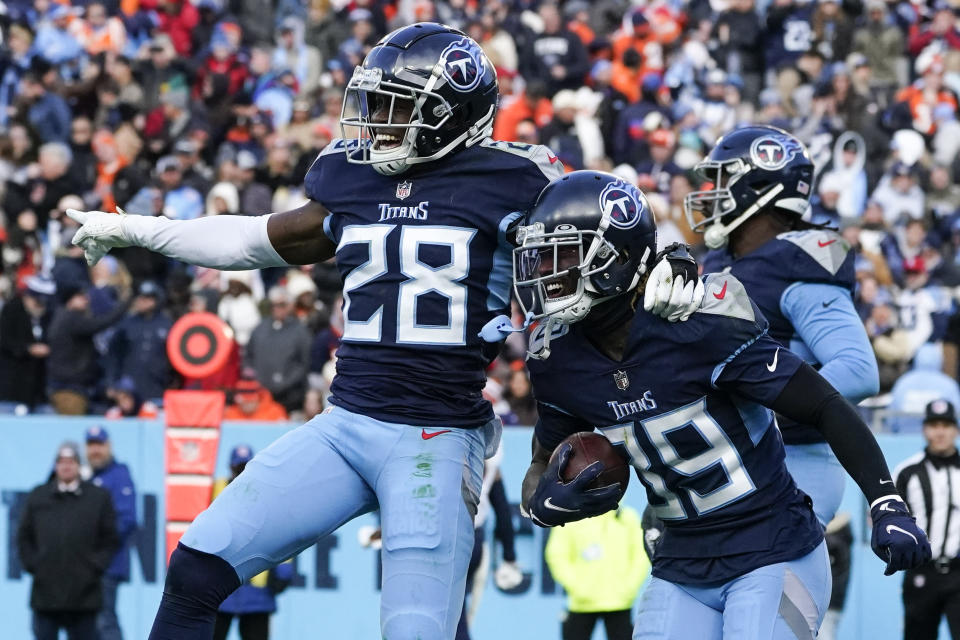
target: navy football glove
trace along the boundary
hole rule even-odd
[[[552,527],[598,515],[616,508],[619,502],[621,489],[620,482],[598,488],[589,489],[586,487],[604,471],[603,462],[597,461],[582,470],[574,479],[565,483],[562,478],[573,447],[570,443],[564,443],[543,474],[531,499],[528,510],[533,522],[543,527]]]
[[[890,497],[879,502],[871,507],[871,517],[873,524],[871,546],[876,555],[887,563],[884,574],[888,576],[898,571],[916,568],[930,561],[932,556],[931,548],[924,531],[916,524],[905,503],[897,497]]]

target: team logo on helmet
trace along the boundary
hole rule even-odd
[[[783,140],[773,136],[763,136],[753,141],[750,150],[751,159],[755,165],[762,169],[769,170],[776,170],[785,166],[796,153],[792,145],[785,144]]]
[[[478,46],[473,40],[465,37],[458,41],[450,44],[444,50],[441,57],[444,61],[444,69],[443,74],[447,81],[455,90],[463,92],[470,91],[479,85],[483,75],[483,55]]]
[[[608,216],[612,225],[621,229],[630,229],[637,225],[641,219],[643,212],[642,198],[636,188],[620,179],[607,185],[601,193],[599,200],[600,208],[604,215]]]

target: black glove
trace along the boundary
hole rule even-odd
[[[603,462],[597,461],[585,468],[571,481],[563,483],[562,476],[572,450],[571,443],[564,443],[550,462],[541,478],[528,506],[532,521],[542,527],[552,527],[598,515],[616,508],[621,496],[620,482],[598,488],[589,489],[586,487],[604,471]]]
[[[884,573],[887,577],[900,570],[914,569],[930,561],[932,556],[931,548],[924,531],[916,523],[905,503],[895,496],[874,505],[871,509],[871,518],[873,522],[871,545],[873,550],[879,558],[888,563]]]

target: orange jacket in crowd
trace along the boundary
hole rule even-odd
[[[919,80],[912,85],[902,89],[895,95],[895,102],[904,102],[908,104],[913,121],[914,128],[918,131],[927,135],[932,135],[936,130],[936,124],[933,117],[933,109],[942,104],[949,105],[955,112],[958,105],[952,94],[944,89],[934,95],[927,92],[923,86],[923,81]]]
[[[525,95],[521,94],[510,101],[501,109],[497,113],[494,125],[493,139],[506,141],[515,140],[517,127],[522,120],[533,119],[537,127],[542,127],[549,123],[552,118],[552,105],[549,99],[542,97],[532,109],[529,105]]]
[[[259,403],[256,409],[251,413],[246,413],[236,404],[228,405],[224,411],[224,420],[253,421],[259,421],[266,422],[287,420],[288,416],[283,406],[276,402],[268,390],[261,387],[255,391],[242,391],[243,396],[257,394],[259,398]]]

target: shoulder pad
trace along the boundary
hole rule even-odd
[[[777,235],[778,239],[794,244],[807,254],[823,268],[832,275],[836,275],[843,264],[851,248],[849,244],[835,231],[824,229],[807,230],[787,232]]]
[[[564,167],[557,157],[547,146],[505,141],[499,141],[488,138],[480,142],[481,147],[499,150],[528,159],[533,162],[548,180],[553,180],[564,176]]]
[[[742,283],[735,277],[728,273],[714,273],[706,276],[704,281],[705,293],[702,303],[696,313],[704,313],[742,319],[751,322],[756,322],[756,316],[753,305]]]
[[[333,140],[322,150],[318,156],[319,157],[340,153],[344,153],[348,149],[353,149],[358,147],[358,143],[356,139],[347,140],[339,138]]]

